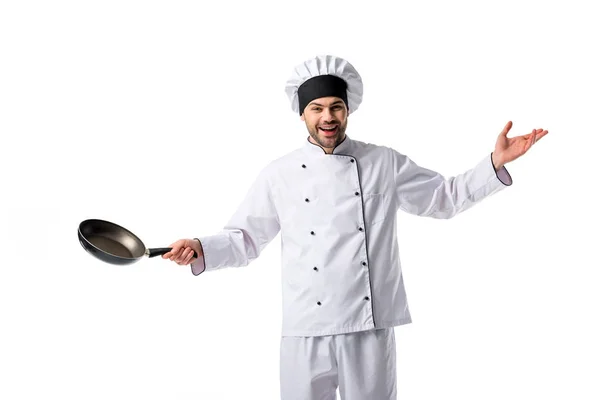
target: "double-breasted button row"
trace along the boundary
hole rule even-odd
[[[370,298],[369,296],[366,296],[362,299],[369,302]],[[323,304],[319,301],[317,301],[317,305],[321,306]],[[318,271],[318,269],[315,265],[313,268],[313,270]],[[364,262],[362,262],[362,265],[366,265],[366,263]]]
[[[370,298],[367,296],[365,296],[364,299],[366,301],[368,301]],[[321,306],[323,304],[319,301],[317,301],[317,305]]]
[[[355,195],[358,196],[361,194],[359,192],[355,192]],[[311,201],[307,198],[305,198],[305,202],[309,202]]]
[[[354,192],[355,196],[360,196],[360,192],[356,191]],[[363,298],[366,302],[370,299],[367,295]],[[362,232],[364,230],[363,227],[358,227],[358,230]],[[318,267],[314,266],[313,269],[315,271],[319,271]],[[317,301],[317,305],[320,306],[322,305],[321,301]],[[310,202],[310,198],[305,198],[305,202]],[[307,168],[306,164],[302,164],[301,167],[303,168]],[[352,157],[349,162],[354,163],[355,161]],[[315,235],[315,231],[311,231],[310,233],[311,235]],[[366,262],[362,262],[362,266],[366,266]]]
[[[313,270],[317,271],[319,269],[315,266],[314,265]],[[362,263],[363,266],[366,266],[367,264],[364,260]]]
[[[352,157],[350,160],[351,163],[354,163],[355,161]],[[305,164],[302,164],[301,167],[303,168],[307,168]]]
[[[358,230],[362,232],[364,230],[363,227],[358,227]],[[310,199],[309,198],[305,198],[305,202],[310,202]],[[355,195],[358,196],[361,194],[357,191],[356,193],[355,191]],[[314,231],[311,231],[311,235],[315,235]],[[303,166],[304,167],[305,167],[304,163]]]

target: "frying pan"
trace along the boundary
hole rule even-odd
[[[88,219],[80,223],[78,230],[79,241],[85,250],[97,258],[105,262],[118,265],[122,265],[131,264],[140,260],[143,256],[154,257],[168,253],[173,248],[153,248],[147,249],[144,244],[138,237],[128,230],[114,223],[108,221],[96,219]],[[194,250],[194,257],[198,256]]]

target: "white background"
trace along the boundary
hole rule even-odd
[[[280,235],[247,267],[221,270],[194,277],[188,268],[155,257],[122,267],[102,263],[85,252],[75,237],[79,222],[90,217],[115,221],[136,233],[148,247],[165,247],[177,239],[216,234],[231,216],[260,169],[271,160],[303,145],[307,127],[291,109],[283,88],[295,65],[318,54],[333,54],[349,60],[361,74],[365,87],[363,104],[349,119],[348,135],[354,139],[389,146],[446,176],[464,173],[493,150],[499,131],[512,119],[511,137],[528,133],[535,127],[550,130],[524,157],[506,165],[515,183],[452,220],[436,220],[397,213],[402,266],[413,323],[396,328],[399,399],[600,399],[599,292],[597,171],[599,90],[598,19],[589,2],[499,1],[495,2],[263,1],[119,1],[93,2],[61,1],[4,1],[0,7],[0,223],[0,399],[279,399],[280,267]]]

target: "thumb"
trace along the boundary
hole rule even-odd
[[[509,130],[511,129],[512,125],[512,121],[508,121],[508,122],[505,126],[503,130],[501,131],[500,136],[507,136]]]
[[[178,253],[181,248],[182,248],[184,243],[183,242],[182,240],[177,240],[179,241],[174,242],[167,247],[172,247],[171,251],[163,255],[162,258],[166,259]]]

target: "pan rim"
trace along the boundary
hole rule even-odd
[[[110,225],[113,225],[127,232],[141,242],[145,250],[147,250],[147,248],[141,239],[136,235],[127,229],[117,224],[110,221],[99,219],[91,218],[93,219],[88,219],[81,221],[79,225],[78,230],[80,237],[84,239],[87,244],[101,252],[110,256],[117,259],[130,260],[138,260],[143,257],[143,255],[139,257],[126,257],[115,255],[99,248],[89,241],[83,233],[81,229],[85,223],[100,222],[106,223]]]

